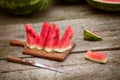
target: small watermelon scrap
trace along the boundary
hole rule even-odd
[[[42,28],[41,32],[39,36],[39,41],[37,45],[37,49],[40,50],[41,50],[45,47],[48,36],[51,28],[51,25],[49,23],[45,22],[44,22],[42,26]]]
[[[59,41],[55,48],[55,51],[58,52],[63,52],[72,48],[72,45],[73,41],[72,43],[73,34],[73,30],[71,26],[68,26],[63,35],[62,36],[62,37]]]
[[[31,49],[36,48],[37,44],[39,40],[38,37],[39,37],[37,33],[35,31],[31,26],[30,24],[26,24],[25,26],[26,30],[27,43],[27,47],[29,47]]]
[[[58,27],[54,22],[51,26],[51,29],[49,34],[47,40],[45,47],[45,49],[43,49],[47,52],[51,52],[54,51],[55,46],[58,44],[59,37],[60,35],[60,31]]]
[[[97,34],[94,33],[86,29],[84,29],[83,36],[84,36],[84,40],[91,41],[98,41],[102,40],[102,37],[97,35]]]
[[[103,53],[94,51],[94,52],[89,50],[89,51],[86,52],[85,58],[90,60],[95,61],[101,63],[106,63],[107,61],[107,55]]]

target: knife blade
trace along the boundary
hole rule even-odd
[[[12,56],[8,55],[10,56],[7,56],[6,60],[7,58],[7,61],[9,61],[22,64],[31,65],[37,67],[45,68],[46,69],[58,72],[63,73],[68,73],[63,70],[59,68],[49,65],[38,63],[34,61],[20,58],[18,57]]]

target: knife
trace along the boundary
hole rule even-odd
[[[14,63],[19,63],[23,64],[30,65],[43,68],[54,71],[62,73],[68,73],[64,71],[63,70],[53,66],[44,64],[41,64],[31,60],[23,59],[18,57],[12,56],[8,55],[10,56],[7,56],[6,60],[7,58],[7,61],[16,62]]]

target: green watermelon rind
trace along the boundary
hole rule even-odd
[[[50,4],[51,2],[51,0],[24,0],[24,2],[19,0],[1,0],[0,3],[0,7],[1,9],[10,13],[12,13],[17,15],[21,14],[20,15],[28,14],[33,12],[45,10]]]
[[[84,40],[93,41],[98,41],[102,40],[102,37],[99,36],[93,33],[86,29],[85,28],[83,33],[84,37]]]
[[[120,2],[116,3],[118,2],[109,2],[98,0],[87,0],[88,4],[89,4],[94,7],[105,11],[120,11]]]

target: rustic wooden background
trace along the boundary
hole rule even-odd
[[[32,15],[24,16],[15,16],[1,12],[0,13],[0,80],[119,80],[120,78],[120,12],[107,12],[95,9],[88,5],[86,2],[78,4],[63,4],[56,1],[49,9],[45,11],[40,13],[36,13]],[[67,58],[65,61],[61,62],[54,61],[41,58],[34,57],[29,55],[23,55],[22,52],[23,47],[18,47],[10,46],[9,41],[11,39],[17,39],[24,40],[26,39],[25,32],[24,23],[29,23],[34,27],[37,32],[39,32],[41,28],[41,26],[44,21],[47,21],[51,23],[55,22],[60,28],[61,30],[61,35],[65,29],[68,25],[72,25],[73,28],[75,33],[74,36],[74,40],[77,44],[75,48]],[[61,68],[66,71],[70,72],[70,74],[65,74],[52,71],[41,68],[37,68],[32,66],[23,65],[9,62],[6,61],[6,56],[8,55],[12,55],[28,59],[37,61],[37,62],[51,65],[60,67]],[[91,61],[86,60],[84,56],[86,51],[87,50],[91,50],[100,51],[107,54],[108,58],[108,62],[105,64],[101,64]],[[83,29],[88,29],[93,31],[103,37],[103,40],[94,42],[86,41],[83,40]]]

